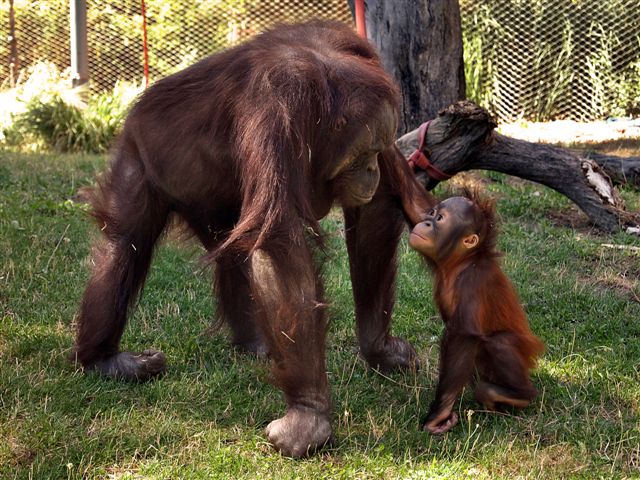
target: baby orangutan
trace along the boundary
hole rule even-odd
[[[512,285],[501,269],[497,259],[501,254],[495,250],[496,236],[493,203],[476,198],[452,197],[436,205],[412,231],[409,242],[410,246],[425,256],[435,275],[435,299],[445,325],[445,331],[441,342],[439,379],[435,398],[422,427],[433,434],[442,434],[456,425],[458,419],[453,407],[462,390],[470,381],[475,380],[475,398],[489,411],[504,406],[525,408],[537,394],[528,374],[545,346],[530,330],[527,319]]]

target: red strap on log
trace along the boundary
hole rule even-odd
[[[427,172],[431,178],[442,181],[450,179],[452,175],[446,173],[441,170],[430,162],[426,155],[423,152],[423,148],[425,143],[427,131],[431,121],[427,121],[420,126],[418,132],[419,140],[420,140],[418,148],[414,151],[408,159],[409,164],[413,170],[417,167]]]

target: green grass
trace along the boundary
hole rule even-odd
[[[302,478],[415,479],[438,478],[640,478],[640,257],[631,250],[606,249],[601,243],[640,246],[640,239],[624,234],[605,236],[580,223],[575,229],[562,225],[557,213],[580,220],[569,201],[539,186],[492,174],[483,175],[488,189],[496,197],[503,224],[500,246],[505,251],[504,268],[518,288],[534,331],[547,343],[547,351],[533,377],[541,393],[533,405],[518,414],[483,413],[467,392],[459,402],[460,425],[444,437],[434,437],[418,431],[418,424],[434,393],[439,336],[442,327],[432,301],[431,280],[416,255],[402,242],[394,332],[407,337],[420,353],[423,367],[417,375],[397,373],[386,377],[368,370],[359,358],[353,332],[353,311],[342,223],[336,214],[323,223],[329,235],[325,274],[331,321],[328,343],[328,370],[332,388],[336,446],[310,459],[297,461],[282,457],[268,446],[262,432],[265,425],[284,411],[280,394],[266,382],[269,364],[238,353],[228,347],[225,332],[205,333],[214,316],[209,275],[198,266],[199,246],[169,241],[160,249],[141,300],[122,342],[129,349],[156,347],[165,351],[171,364],[165,377],[143,384],[122,384],[79,372],[67,361],[74,335],[74,317],[87,276],[90,241],[97,233],[81,205],[70,201],[104,166],[104,157],[0,153],[0,479],[27,478]],[[637,209],[640,204],[639,192],[624,190],[627,206]]]

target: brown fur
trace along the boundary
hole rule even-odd
[[[464,386],[477,374],[476,398],[489,409],[495,409],[497,404],[504,404],[519,408],[528,405],[537,393],[529,377],[529,372],[544,349],[543,343],[532,333],[514,288],[499,266],[498,259],[501,255],[496,249],[497,232],[494,203],[467,190],[464,195],[473,202],[472,208],[464,213],[464,221],[447,232],[450,236],[439,240],[449,245],[461,244],[463,238],[474,233],[479,237],[478,244],[469,250],[459,249],[447,256],[427,259],[435,274],[435,298],[445,325],[445,331],[441,344],[440,373],[436,395],[425,421],[424,427],[433,433],[442,433],[456,424],[458,418],[452,410],[455,401]],[[449,210],[440,210],[437,204],[434,214],[449,212],[449,218],[455,218]]]
[[[157,372],[160,359],[152,352],[154,368],[145,370],[138,355],[120,356],[119,345],[130,307],[143,285],[155,246],[171,214],[181,218],[207,249],[206,261],[215,265],[219,313],[231,327],[234,344],[259,353],[268,350],[273,360],[274,381],[284,393],[289,414],[267,431],[273,443],[286,453],[297,456],[324,443],[315,431],[327,432],[330,400],[325,363],[324,342],[326,331],[323,286],[312,257],[321,231],[318,222],[337,199],[344,207],[359,338],[363,354],[371,364],[386,368],[413,364],[415,353],[406,342],[389,334],[394,297],[396,249],[405,216],[412,223],[417,216],[411,205],[432,205],[432,199],[417,186],[403,158],[393,145],[397,120],[398,93],[368,42],[345,26],[330,22],[314,22],[302,25],[280,26],[239,46],[207,58],[150,86],[130,112],[109,169],[93,197],[93,213],[105,237],[94,257],[95,267],[81,303],[75,351],[77,360],[108,375],[143,379]],[[380,174],[380,184],[372,201],[356,200],[376,185]],[[304,424],[321,421],[323,429]]]

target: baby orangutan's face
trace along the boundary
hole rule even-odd
[[[465,197],[452,197],[441,202],[429,211],[425,219],[414,227],[409,238],[409,245],[416,250],[434,261],[439,262],[448,260],[453,256],[458,256],[475,247],[479,240],[478,235],[473,230],[473,214],[474,204]]]

